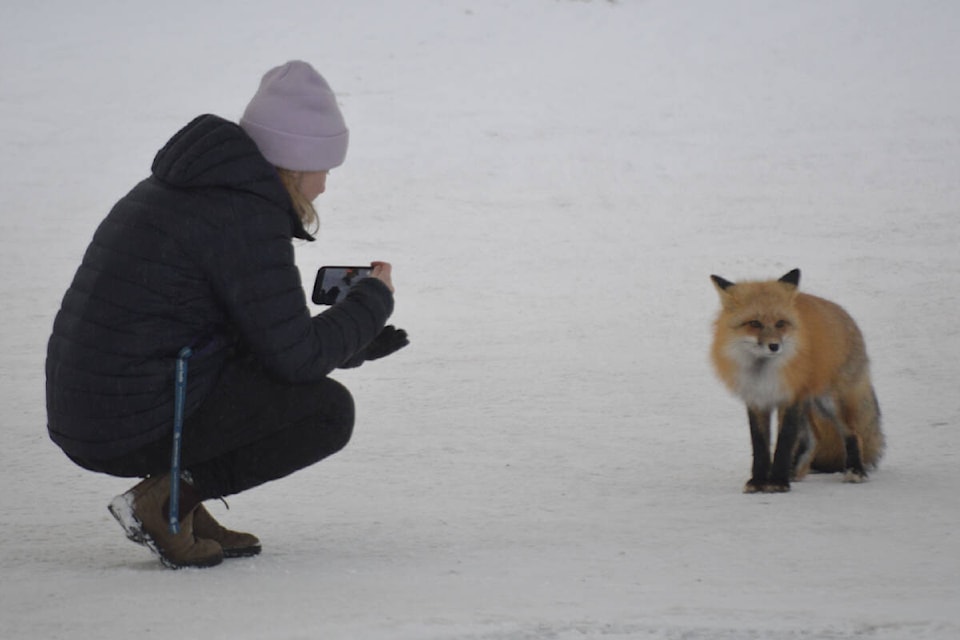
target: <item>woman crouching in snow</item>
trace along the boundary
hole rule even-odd
[[[348,390],[327,376],[331,371],[388,355],[407,344],[406,333],[385,324],[394,307],[390,264],[373,261],[371,276],[358,282],[343,301],[311,318],[294,258],[292,239],[314,240],[307,229],[317,227],[312,201],[325,190],[327,173],[344,162],[349,134],[328,83],[307,62],[293,61],[268,71],[238,125],[213,115],[199,116],[175,135],[157,154],[150,175],[119,201],[101,223],[62,302],[48,346],[45,370],[49,437],[76,463],[95,472],[145,479],[109,504],[130,539],[149,546],[169,568],[219,565],[223,558],[256,555],[262,547],[254,535],[226,530],[203,508],[202,501],[235,494],[302,469],[345,447],[354,424],[354,403]]]

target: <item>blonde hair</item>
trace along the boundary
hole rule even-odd
[[[315,234],[319,228],[319,217],[311,201],[308,200],[299,189],[299,185],[302,178],[302,172],[277,167],[277,171],[281,181],[286,189],[292,200],[294,209],[301,221],[305,229],[308,233]]]

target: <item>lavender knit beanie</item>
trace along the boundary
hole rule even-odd
[[[265,158],[275,166],[296,171],[319,171],[328,170],[343,164],[348,144],[348,132],[333,92],[322,76],[308,63],[301,61],[290,61],[269,71],[263,76],[258,90],[246,108],[239,124],[254,141]]]

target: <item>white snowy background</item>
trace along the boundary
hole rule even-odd
[[[960,4],[951,0],[724,1],[620,0],[275,0],[271,3],[11,0],[0,11],[0,297],[5,311],[0,339],[0,638],[459,639],[951,639],[960,637],[960,387]],[[306,288],[321,264],[391,260],[398,290],[394,322],[410,331],[413,345],[391,358],[336,376],[353,390],[359,410],[354,439],[342,453],[288,478],[210,506],[223,523],[261,536],[264,554],[208,570],[169,571],[123,536],[105,504],[132,483],[74,467],[45,434],[43,361],[53,316],[97,224],[115,200],[146,175],[154,154],[179,127],[201,112],[237,119],[264,71],[293,57],[312,61],[336,89],[351,131],[351,151],[317,203],[323,222],[318,242],[296,247]],[[888,437],[888,455],[864,486],[844,485],[836,474],[810,477],[785,495],[742,495],[751,455],[745,411],[714,378],[706,358],[717,301],[709,273],[732,279],[778,277],[795,266],[803,270],[802,288],[842,303],[858,321],[866,337]]]

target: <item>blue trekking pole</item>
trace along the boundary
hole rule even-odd
[[[192,348],[184,347],[178,354],[176,366],[175,381],[174,414],[173,440],[171,466],[169,510],[169,531],[175,535],[179,533],[179,504],[180,492],[179,488],[180,476],[180,458],[187,375],[187,360],[192,356]]]

